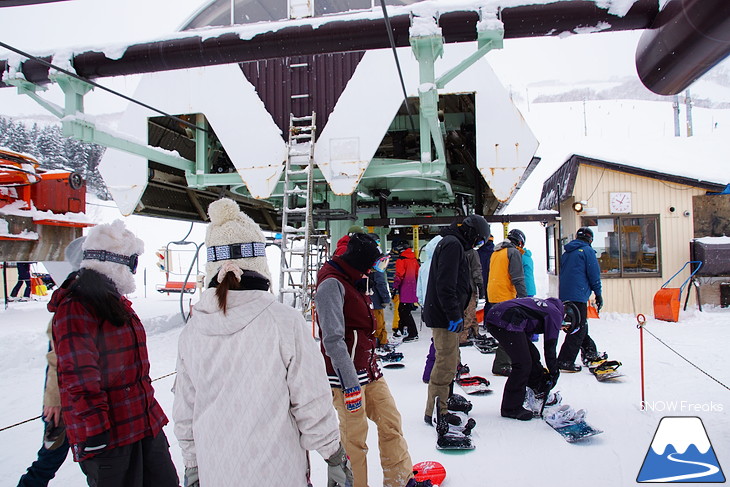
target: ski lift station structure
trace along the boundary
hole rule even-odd
[[[613,30],[647,29],[637,50],[637,70],[643,83],[658,94],[678,93],[730,53],[727,36],[730,13],[724,0],[669,0],[660,12],[657,0],[613,1],[575,0],[531,4],[517,0],[448,2],[433,0],[344,1],[304,0],[212,0],[200,8],[174,36],[124,47],[87,49],[60,57],[36,57],[3,43],[14,52],[12,59],[0,59],[1,87],[14,86],[60,119],[64,134],[108,147],[98,169],[121,212],[204,222],[208,204],[222,196],[232,197],[265,230],[282,233],[282,277],[293,283],[294,272],[302,279],[294,289],[280,288],[304,299],[326,238],[339,238],[353,222],[368,225],[385,240],[393,227],[408,227],[413,239],[474,212],[496,221],[545,220],[546,215],[514,216],[499,215],[539,160],[533,156],[539,144],[484,58],[490,50],[503,48],[503,39]],[[116,130],[105,129],[84,113],[84,95],[98,86],[95,78],[145,73],[131,103]],[[64,107],[45,100],[41,93],[48,82],[57,83],[66,94]]]

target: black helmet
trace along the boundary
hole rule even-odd
[[[521,230],[517,229],[513,229],[508,232],[507,238],[515,245],[519,247],[524,247],[526,240],[525,234]]]
[[[594,236],[593,232],[590,228],[586,227],[580,227],[576,233],[576,238],[579,239],[583,240],[589,243],[589,244],[593,242]]]
[[[468,216],[463,220],[462,224],[470,227],[474,230],[478,237],[477,241],[478,240],[487,240],[490,234],[490,230],[489,225],[485,218],[480,215],[473,214]]]
[[[407,240],[400,239],[395,241],[394,240],[392,249],[396,252],[400,253],[407,249],[411,247]]]
[[[563,302],[564,308],[563,325],[562,329],[569,335],[575,332],[579,329],[581,325],[580,320],[580,311],[577,306],[573,303],[569,301]]]

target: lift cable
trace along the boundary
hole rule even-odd
[[[30,54],[0,41],[0,46],[23,56],[29,59],[40,63],[47,67],[51,68],[72,77],[131,102],[160,114],[178,122],[195,130],[201,130],[205,132],[210,133],[208,129],[202,128],[183,119],[165,112],[112,89],[106,87],[72,72],[57,66],[43,59]]]
[[[380,0],[381,5],[388,35],[391,46],[393,52],[398,73],[404,98],[406,108],[411,126],[411,129],[415,131],[415,123],[414,123],[409,101],[399,60],[394,39],[392,26],[386,9],[385,0]]]

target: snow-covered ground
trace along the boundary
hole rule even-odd
[[[477,425],[473,436],[476,449],[468,453],[450,454],[435,450],[435,430],[422,423],[427,386],[420,380],[431,331],[422,326],[419,341],[401,345],[406,368],[384,372],[398,404],[413,461],[436,460],[445,465],[448,475],[444,487],[473,487],[491,485],[523,487],[537,485],[569,487],[633,485],[662,416],[700,416],[721,466],[730,466],[730,392],[730,369],[725,365],[727,329],[730,324],[730,309],[708,308],[701,312],[693,309],[681,313],[680,323],[662,323],[649,318],[646,329],[726,386],[717,383],[644,332],[645,398],[653,410],[641,410],[640,336],[633,316],[614,313],[590,322],[591,333],[601,350],[606,350],[611,358],[622,360],[625,377],[617,383],[598,383],[587,371],[562,375],[557,388],[567,404],[588,410],[588,421],[605,433],[577,444],[568,444],[541,420],[523,422],[499,417],[499,405],[505,378],[490,375],[492,355],[481,355],[475,348],[462,348],[462,361],[469,365],[473,373],[488,377],[495,392],[488,396],[470,396]],[[0,312],[0,388],[6,397],[0,403],[0,429],[39,414],[41,410],[46,345],[45,331],[50,315],[45,309],[47,298],[37,301],[11,304]],[[177,338],[182,328],[178,297],[149,292],[146,299],[139,290],[132,300],[147,329],[152,379],[174,372]],[[13,485],[32,461],[41,442],[42,423],[38,419],[0,432],[0,485]],[[84,476],[69,458],[52,485],[84,486]],[[167,414],[171,415],[173,375],[154,382],[157,397]],[[371,427],[369,444],[371,486],[379,485],[382,477],[378,462],[376,431]],[[316,454],[313,458],[314,486],[326,486],[326,465]],[[165,428],[179,473],[183,471],[180,452],[170,424]],[[265,479],[256,479],[254,485],[266,485]],[[639,310],[650,317],[652,310]]]

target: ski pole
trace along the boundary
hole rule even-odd
[[[640,333],[640,362],[641,394],[641,410],[645,410],[645,393],[644,370],[644,360],[643,337],[643,329],[646,322],[646,317],[642,314],[637,314],[637,327]]]

